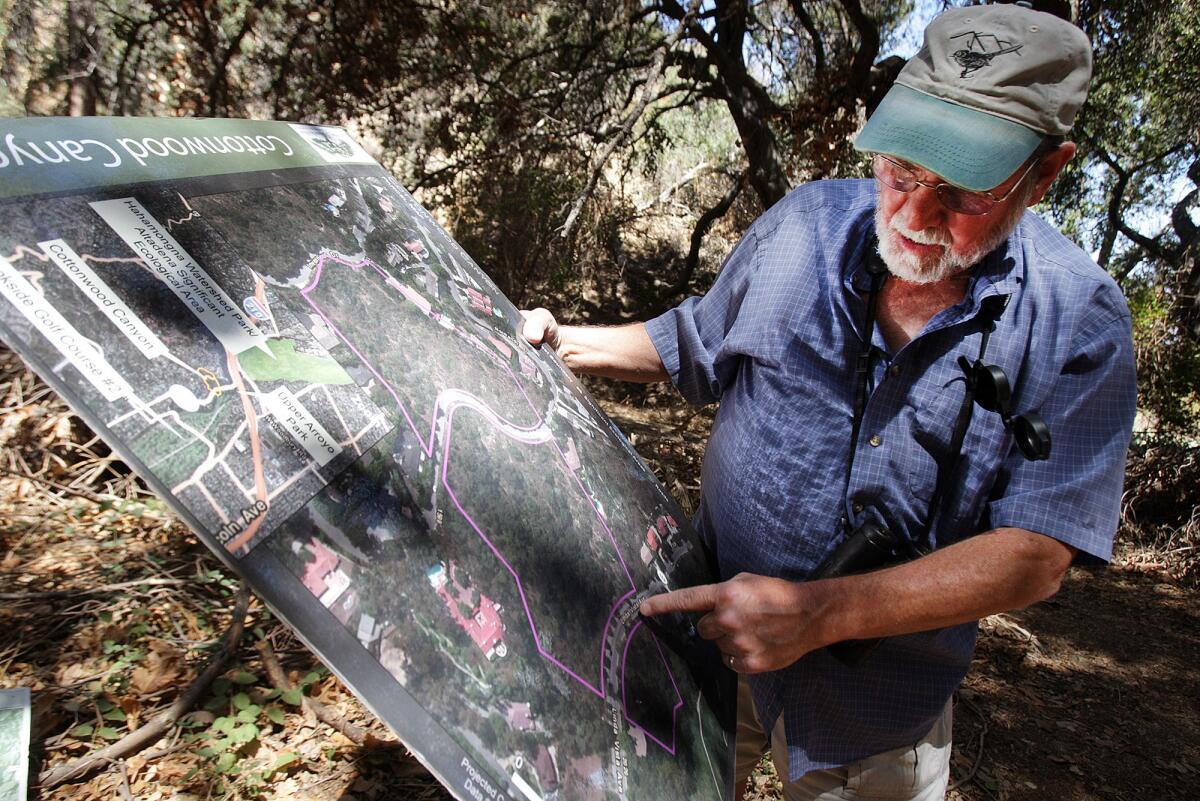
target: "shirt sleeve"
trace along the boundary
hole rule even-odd
[[[1136,409],[1135,365],[1129,317],[1123,315],[1072,348],[1071,355],[1040,411],[1050,428],[1052,447],[1049,460],[1029,463],[1015,447],[1003,465],[988,508],[993,527],[1019,527],[1049,536],[1078,549],[1077,563],[1099,563],[1109,561],[1119,518],[1126,456]]]
[[[717,401],[735,376],[741,354],[726,346],[737,321],[757,265],[759,248],[755,228],[752,227],[729,255],[711,289],[703,297],[690,297],[673,309],[646,323],[646,329],[671,379],[687,401],[699,405]]]

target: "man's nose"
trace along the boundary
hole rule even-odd
[[[941,227],[945,221],[946,210],[932,188],[919,184],[915,189],[904,196],[904,204],[899,211],[900,221],[911,230],[920,231],[925,229]]]

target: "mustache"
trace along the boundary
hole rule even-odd
[[[929,228],[918,231],[912,230],[892,219],[887,225],[892,231],[920,244],[950,246],[952,242],[950,235],[946,232],[937,228]]]

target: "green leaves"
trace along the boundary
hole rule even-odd
[[[317,681],[322,678],[326,671],[322,670],[316,670],[308,672],[300,682],[301,687],[306,688]]]
[[[287,712],[275,699],[282,699],[283,703],[299,706],[303,700],[305,687],[321,679],[326,673],[322,670],[314,670],[305,675],[298,686],[286,692],[260,685],[261,675],[239,667],[227,675],[214,681],[211,687],[212,697],[205,705],[211,712],[194,712],[184,724],[193,727],[188,739],[198,745],[204,744],[194,752],[210,761],[207,770],[226,776],[237,775],[237,784],[246,789],[267,784],[276,773],[301,759],[294,753],[281,753],[271,762],[258,757],[260,738],[277,726],[286,726]]]
[[[254,674],[244,670],[239,670],[231,677],[231,681],[239,685],[245,686],[255,684],[258,682],[258,677]]]
[[[232,752],[226,751],[218,755],[215,764],[217,769],[224,773],[234,772],[234,769],[237,762],[237,756]]]
[[[235,744],[242,745],[249,743],[257,738],[259,734],[259,728],[253,723],[247,723],[243,722],[231,729],[229,733],[229,740]]]
[[[260,712],[260,706],[251,704],[237,713],[236,718],[239,722],[246,723],[252,723],[256,721]]]

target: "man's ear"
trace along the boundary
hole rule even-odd
[[[1047,154],[1041,158],[1038,165],[1034,188],[1027,205],[1031,207],[1041,201],[1054,181],[1065,166],[1076,153],[1077,147],[1074,142],[1068,140],[1059,145],[1057,149]]]

